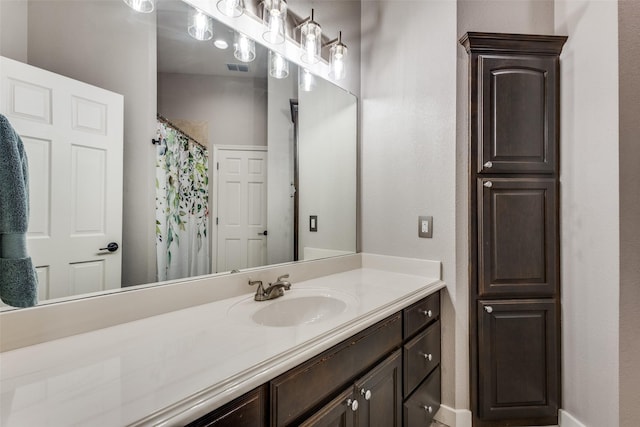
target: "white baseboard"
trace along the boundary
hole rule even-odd
[[[472,427],[472,414],[470,410],[462,409],[454,409],[445,405],[441,405],[439,410],[436,414],[434,418],[438,421],[450,427]]]
[[[582,423],[576,418],[566,411],[561,409],[559,412],[559,427],[586,427],[586,425]]]

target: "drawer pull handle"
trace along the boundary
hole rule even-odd
[[[365,400],[369,401],[370,400],[372,395],[371,390],[365,390],[363,387],[360,392],[362,396],[363,396]]]
[[[425,360],[428,361],[432,361],[433,356],[432,355],[431,353],[428,354],[421,352],[419,354],[424,357]]]
[[[484,165],[484,167],[488,168],[492,168],[493,165],[491,161],[487,161]]]
[[[487,313],[491,313],[493,312],[493,308],[490,306],[485,306],[484,309]]]
[[[347,405],[353,412],[357,411],[358,407],[358,401],[354,399],[348,399],[346,403]]]
[[[483,185],[485,186],[483,187],[491,188],[493,185],[494,184],[490,181],[485,182]]]
[[[432,311],[430,310],[419,310],[419,313],[423,314],[423,315],[428,317],[431,318],[432,316]]]
[[[432,406],[424,405],[423,408],[425,411],[426,412],[430,414],[433,413],[433,409]]]

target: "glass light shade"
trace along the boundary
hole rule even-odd
[[[154,0],[124,0],[125,3],[134,10],[138,12],[145,13],[152,13],[155,7]]]
[[[269,54],[269,75],[277,79],[282,79],[286,78],[289,74],[289,65],[287,60],[283,56],[276,52],[270,51]]]
[[[234,57],[238,60],[246,63],[251,62],[255,59],[256,55],[255,41],[247,36],[240,33],[236,33],[234,37]]]
[[[301,38],[300,43],[302,47],[303,51],[301,58],[302,61],[309,64],[314,64],[320,61],[321,47],[321,41],[322,33],[320,25],[312,20],[310,20],[301,26]]]
[[[347,52],[347,47],[340,42],[339,42],[330,47],[330,62],[329,60],[330,70],[329,75],[332,79],[337,80],[343,79],[346,75],[345,63]]]
[[[287,8],[287,4],[285,0],[264,0],[263,21],[266,29],[262,36],[266,41],[272,44],[282,44],[285,40],[285,25]]]
[[[299,90],[305,92],[311,92],[315,88],[316,84],[315,76],[308,70],[301,67],[299,67],[298,79],[299,85]]]
[[[217,9],[226,16],[233,17],[240,17],[243,13],[243,6],[241,0],[220,0],[217,4]]]
[[[191,7],[188,14],[188,32],[190,36],[197,40],[204,41],[212,39],[213,35],[213,19],[197,9]]]

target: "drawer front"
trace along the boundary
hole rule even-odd
[[[440,322],[437,321],[405,345],[403,350],[404,356],[404,397],[408,396],[436,366],[440,363],[441,341]]]
[[[266,387],[262,386],[242,396],[222,407],[187,425],[187,427],[259,427],[267,425],[266,410]]]
[[[441,378],[440,367],[437,367],[427,379],[420,386],[413,394],[410,398],[406,400],[403,406],[404,414],[404,427],[420,426],[421,427],[428,426],[439,409],[441,400]]]
[[[440,293],[438,292],[414,304],[403,311],[404,335],[405,339],[411,336],[423,327],[439,317],[440,309]]]
[[[303,415],[318,405],[325,399],[341,390],[350,382],[384,356],[401,345],[402,339],[402,327],[401,314],[398,313],[371,327],[303,364],[282,375],[271,381],[270,385],[271,397],[271,425],[280,427],[293,424]]]

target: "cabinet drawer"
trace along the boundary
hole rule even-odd
[[[440,363],[441,341],[440,322],[438,321],[404,345],[403,351],[404,355],[404,396],[408,396],[433,369]]]
[[[250,392],[249,392],[233,401],[193,422],[187,425],[187,427],[258,427],[267,425],[266,409],[266,386],[262,386]]]
[[[404,335],[405,340],[426,325],[438,318],[440,311],[440,294],[438,292],[414,304],[403,311]]]
[[[432,373],[420,386],[403,405],[404,413],[404,427],[418,426],[423,427],[429,425],[440,406],[441,398],[441,378],[440,367],[437,367]]]
[[[271,425],[280,427],[293,424],[303,415],[318,405],[325,399],[341,390],[358,375],[363,372],[395,348],[399,347],[402,341],[402,326],[401,315],[398,313],[371,327],[303,364],[282,375],[271,381],[270,387],[271,395]]]

